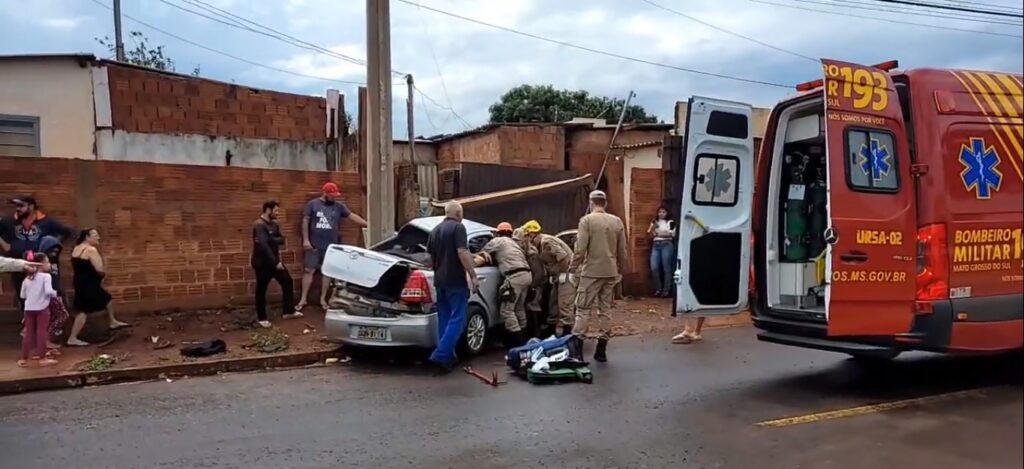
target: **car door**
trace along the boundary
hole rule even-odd
[[[489,314],[489,324],[493,325],[498,313],[498,290],[501,284],[502,280],[497,268],[492,266],[483,266],[475,269],[480,286],[478,294],[474,295],[477,300],[484,305]],[[468,245],[470,252],[474,255],[478,254],[482,249],[494,236],[489,233],[477,233],[469,236]]]
[[[916,266],[916,222],[914,182],[910,173],[909,147],[900,104],[893,81],[887,72],[880,68],[823,59],[826,124],[826,139],[829,225],[825,233],[827,245],[826,266],[826,314],[829,336],[888,336],[909,331],[913,320]]]
[[[702,97],[694,97],[689,100],[686,120],[684,176],[677,245],[676,292],[673,306],[677,313],[706,315],[738,313],[746,309],[749,278],[752,197],[753,191],[754,151],[751,105]]]

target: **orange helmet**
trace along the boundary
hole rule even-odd
[[[497,227],[497,231],[502,232],[507,232],[512,233],[513,229],[512,225],[508,222],[500,222]]]

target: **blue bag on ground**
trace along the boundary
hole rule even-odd
[[[506,363],[508,367],[517,372],[524,372],[533,364],[532,357],[534,351],[538,349],[543,350],[545,355],[556,353],[563,349],[568,349],[571,357],[580,357],[581,353],[577,345],[578,339],[574,340],[574,336],[568,335],[560,338],[552,338],[544,340],[532,339],[524,345],[510,349],[506,355]]]

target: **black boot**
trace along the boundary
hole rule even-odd
[[[558,337],[563,337],[572,334],[573,325],[566,325],[562,326],[562,332],[560,336]]]
[[[606,350],[608,343],[608,338],[600,338],[597,343],[595,352],[593,357],[595,361],[600,362],[607,362]]]
[[[521,346],[526,344],[528,340],[527,335],[525,331],[521,330],[515,333],[515,337],[516,347]]]

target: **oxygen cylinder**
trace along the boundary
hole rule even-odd
[[[805,260],[808,256],[807,246],[805,241],[807,232],[807,215],[806,186],[804,182],[804,169],[808,160],[806,156],[801,154],[793,154],[785,156],[790,172],[790,179],[785,201],[784,242],[783,257],[785,261],[797,262]]]
[[[815,180],[810,184],[810,220],[809,224],[810,240],[810,257],[816,257],[825,249],[824,232],[827,226],[827,190],[825,169],[822,165],[816,168]]]

